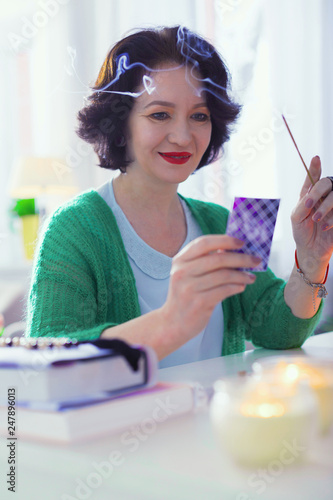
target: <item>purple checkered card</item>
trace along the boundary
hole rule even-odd
[[[239,252],[261,257],[262,261],[259,265],[252,269],[243,269],[250,271],[264,271],[267,269],[273,235],[280,201],[279,199],[268,199],[242,198],[236,197],[234,201],[233,210],[229,215],[226,234],[233,236],[246,242]]]

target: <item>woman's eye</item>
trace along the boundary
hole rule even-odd
[[[195,119],[193,120],[195,120],[199,122],[203,122],[208,121],[210,117],[205,113],[197,113],[191,116]]]
[[[152,114],[151,113],[150,117],[156,120],[162,121],[163,120],[167,119],[169,115],[165,112],[157,112]]]

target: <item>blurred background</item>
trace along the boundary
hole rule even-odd
[[[282,121],[281,112],[285,115],[306,163],[316,154],[321,157],[324,175],[332,175],[333,100],[331,90],[333,86],[333,1],[327,0],[22,0],[0,3],[0,63],[2,76],[0,83],[0,215],[0,311],[4,316],[6,325],[21,321],[31,273],[34,244],[44,220],[58,206],[78,193],[104,183],[113,174],[96,166],[97,159],[90,147],[75,135],[76,115],[96,78],[100,67],[110,47],[122,37],[139,28],[181,24],[201,34],[215,45],[231,70],[233,95],[244,106],[241,118],[220,160],[192,176],[179,190],[185,195],[219,203],[231,209],[234,196],[281,198],[281,203],[270,262],[270,266],[279,277],[287,278],[293,265],[294,249],[290,223],[290,214],[297,201],[306,174]],[[328,283],[329,293],[319,331],[333,331],[332,273]]]

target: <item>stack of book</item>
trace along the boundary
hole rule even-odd
[[[78,343],[62,339],[20,339],[14,340],[2,339],[0,347],[0,434],[4,436],[66,443],[92,439],[136,425],[148,418],[160,422],[192,410],[195,406],[195,388],[186,384],[169,384],[157,382],[157,360],[155,352],[147,346],[131,346],[119,340]]]

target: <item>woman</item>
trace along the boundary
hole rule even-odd
[[[229,79],[226,67],[212,45],[184,28],[176,27],[159,30],[144,30],[129,36],[115,45],[106,58],[87,104],[79,114],[79,136],[93,145],[102,167],[121,171],[117,177],[100,188],[82,194],[57,211],[50,220],[42,238],[35,264],[28,309],[28,336],[70,336],[81,340],[118,337],[131,343],[148,344],[156,350],[162,367],[243,351],[246,338],[258,346],[281,349],[299,347],[312,332],[320,316],[321,302],[310,284],[322,282],[332,253],[332,184],[329,178],[320,179],[321,169],[319,157],[312,158],[310,170],[316,184],[310,191],[309,179],[305,180],[298,203],[291,218],[301,274],[294,268],[287,283],[275,277],[271,271],[253,273],[243,272],[239,268],[255,268],[261,259],[234,251],[242,248],[242,242],[225,234],[228,212],[223,207],[182,197],[177,194],[178,185],[200,168],[216,159],[240,110],[228,94]]]

